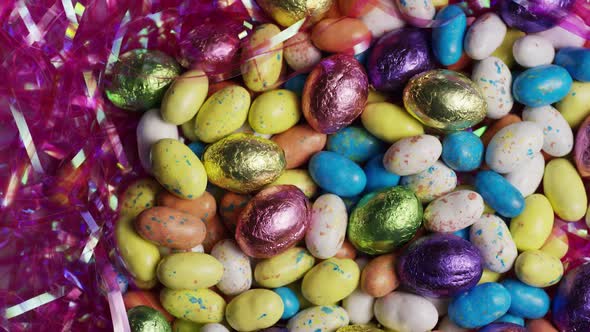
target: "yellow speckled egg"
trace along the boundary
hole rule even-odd
[[[356,262],[350,259],[346,259],[330,258],[317,265],[308,272],[303,279],[302,290],[303,295],[312,303],[318,305],[327,305],[336,303],[345,298],[353,292],[358,285],[360,276],[360,271]]]
[[[262,134],[277,134],[285,131],[298,123],[301,115],[299,98],[296,93],[289,90],[281,89],[266,92],[258,96],[252,103],[248,116],[248,121],[253,130]]]
[[[152,170],[155,178],[171,193],[183,199],[197,199],[204,193],[207,183],[207,175],[202,163],[189,147],[177,140],[171,139],[162,139],[154,144],[151,149],[152,163]]]
[[[545,168],[545,172],[543,178],[543,186],[545,194],[554,210],[557,215],[565,221],[578,221],[585,215],[588,204],[586,192],[582,181],[576,169],[571,162],[563,158],[557,158],[550,161]]]
[[[201,324],[210,323],[218,323],[223,320],[226,303],[222,297],[210,289],[186,290],[175,290],[164,288],[160,294],[160,301],[165,310],[175,317]]]
[[[521,251],[537,249],[541,248],[551,233],[553,225],[554,217],[553,210],[550,203],[546,197],[540,194],[534,194],[525,198],[525,207],[521,214],[514,218],[510,223],[510,232],[518,250]]]
[[[563,229],[562,231],[560,222],[554,223],[554,225],[551,234],[540,250],[545,252],[559,259],[563,258],[567,253],[569,249],[569,241],[566,233]]]
[[[156,268],[160,258],[160,254],[157,246],[139,236],[135,230],[133,224],[133,216],[127,215],[121,215],[115,226],[115,234],[118,251],[125,264],[128,271],[133,277],[141,282],[148,282],[154,280],[156,276]]]
[[[172,331],[175,332],[189,332],[200,331],[203,325],[186,320],[180,319],[175,319],[172,325]]]
[[[334,331],[349,324],[349,316],[346,310],[339,306],[335,305],[330,305],[328,306],[315,306],[301,311],[295,316],[289,320],[287,327],[290,332],[305,332],[328,331]]]
[[[519,280],[531,286],[543,288],[557,284],[562,278],[564,270],[561,261],[557,258],[539,250],[529,250],[521,253],[516,260],[515,267],[515,272]]]
[[[279,321],[283,313],[284,307],[281,297],[276,293],[272,291],[264,289],[253,289],[245,292],[235,297],[226,307],[226,319],[230,326],[236,330],[245,332],[258,330],[270,327]]]
[[[290,184],[297,187],[309,198],[313,197],[316,193],[318,188],[307,170],[303,169],[291,169],[289,170],[285,170],[283,174],[276,180],[267,186],[268,187],[276,185]]]
[[[208,288],[215,285],[221,280],[223,273],[223,265],[215,258],[207,254],[194,252],[185,252],[168,255],[162,259],[157,268],[157,274],[158,278],[163,285],[171,289],[195,289]]]
[[[205,73],[200,70],[190,70],[175,79],[166,92],[162,101],[160,111],[163,119],[167,122],[180,125],[188,121],[194,117],[203,103],[207,95],[208,89],[208,79]]]
[[[501,45],[490,55],[496,57],[503,61],[506,66],[510,68],[514,66],[516,62],[513,55],[513,45],[516,40],[526,35],[524,32],[514,29],[508,29],[504,38]]]
[[[186,138],[191,142],[196,141],[199,139],[195,131],[196,119],[196,115],[188,121],[180,125],[182,132],[183,136]]]
[[[421,123],[414,118],[402,108],[393,104],[385,102],[374,102],[367,105],[361,115],[361,120],[363,125],[370,133],[384,141],[391,143],[403,138],[424,134],[424,129]]]
[[[248,60],[241,66],[241,70],[244,82],[250,90],[259,92],[272,89],[279,79],[283,62],[283,47],[282,43],[274,45],[272,49],[262,49],[260,48],[263,43],[268,42],[271,38],[280,33],[280,29],[275,24],[263,24],[256,27],[254,32],[251,36],[248,45],[248,51],[244,55]],[[259,53],[262,54],[250,59],[248,59]]]
[[[129,216],[134,218],[144,210],[155,206],[156,196],[157,194],[162,188],[158,182],[150,178],[138,180],[131,184],[125,191],[122,197],[120,214]]]
[[[295,23],[299,20],[309,16],[313,22],[316,22],[326,15],[334,0],[256,0],[257,4],[270,16],[281,25],[286,27]]]
[[[556,104],[556,108],[560,111],[561,115],[566,119],[570,127],[574,128],[579,126],[590,113],[590,82],[582,82],[574,81],[569,92],[561,101]]]
[[[197,114],[195,125],[195,131],[200,140],[207,143],[212,143],[232,133],[241,127],[247,119],[248,110],[250,106],[250,95],[247,90],[240,86],[232,85],[224,88],[211,95],[205,102]]]
[[[500,273],[494,272],[485,268],[484,267],[482,275],[479,281],[478,280],[478,284],[481,284],[491,282],[497,282],[500,278],[503,275]]]
[[[310,270],[315,265],[315,258],[305,249],[297,247],[293,247],[282,253],[271,258],[265,259],[261,261],[255,266],[254,277],[257,283],[263,287],[272,288],[282,287],[295,281],[304,276],[306,272]]]

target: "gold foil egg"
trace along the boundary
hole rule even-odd
[[[383,332],[384,330],[378,328],[372,325],[366,324],[368,325],[359,324],[357,325],[350,325],[343,327],[339,328],[336,332]]]
[[[274,181],[281,175],[286,166],[286,160],[283,150],[271,140],[247,134],[238,133],[226,137],[209,146],[203,156],[204,164],[209,181],[222,188],[239,193],[248,193],[253,192]]]
[[[403,99],[406,110],[426,126],[446,131],[459,131],[471,127],[485,119],[487,106],[485,100],[477,86],[467,77],[460,73],[449,70],[437,69],[418,74],[409,81],[404,90]]]
[[[257,4],[270,16],[279,24],[285,27],[289,26],[302,19],[308,16],[311,17],[312,22],[316,22],[322,18],[328,11],[332,5],[333,1],[331,0],[256,0]]]

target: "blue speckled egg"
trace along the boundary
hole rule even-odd
[[[363,128],[351,126],[342,129],[336,133],[328,136],[327,145],[327,150],[335,152],[342,155],[351,160],[360,163],[367,161],[371,157],[384,151],[385,147],[384,143]]]
[[[450,134],[445,137],[443,141],[442,157],[444,162],[452,169],[458,171],[472,171],[479,168],[483,159],[484,151],[484,146],[480,138],[476,135],[470,132],[465,132],[464,131]]]
[[[566,47],[568,48],[561,48],[557,53],[554,60],[554,64],[564,67],[575,80],[587,82],[590,81],[590,49],[582,48]]]
[[[344,197],[350,197],[360,194],[364,189],[366,185],[366,177],[364,172],[361,167],[349,159],[337,153],[329,151],[322,151],[315,154],[310,160],[308,166],[309,173],[316,184],[326,191]]]
[[[552,104],[561,100],[568,94],[573,82],[572,78],[565,68],[555,65],[542,65],[526,70],[517,76],[513,83],[513,94],[515,99],[522,104],[531,107],[538,107]]]
[[[466,228],[453,232],[452,234],[461,238],[469,241],[470,226]]]
[[[274,292],[278,294],[283,302],[284,308],[283,315],[282,313],[281,319],[288,319],[294,316],[298,312],[300,308],[300,304],[296,294],[290,288],[286,287],[274,288]]]
[[[300,74],[290,79],[284,84],[284,88],[294,92],[298,95],[301,96],[305,82],[307,78],[307,74]]]
[[[463,49],[463,42],[467,26],[466,16],[462,9],[455,5],[449,5],[438,12],[435,18],[437,20],[445,21],[445,24],[432,29],[432,34],[433,52],[438,61],[445,66],[451,65],[457,62],[461,57]]]
[[[512,218],[520,215],[524,208],[524,198],[518,189],[516,188],[502,176],[493,171],[481,171],[476,175],[475,184],[476,190],[483,198],[486,203],[499,214],[503,216]]]
[[[471,289],[453,298],[449,304],[448,313],[450,319],[458,325],[465,328],[475,328],[484,326],[491,323],[505,314],[508,310],[510,306],[511,300],[509,292],[500,284],[492,282],[478,285]]]
[[[526,332],[526,329],[522,326],[513,323],[505,322],[496,322],[498,323],[494,323],[490,324],[479,330],[479,332]]]
[[[510,294],[512,299],[509,313],[513,315],[523,317],[529,319],[535,319],[544,317],[548,312],[550,304],[550,299],[547,293],[543,289],[527,285],[518,280],[512,279],[506,279],[500,283],[507,289]]]
[[[206,147],[205,143],[198,141],[192,141],[188,146],[199,159],[202,159],[202,157]]]
[[[380,154],[375,156],[368,161],[365,166],[364,169],[367,180],[365,191],[370,192],[398,185],[400,181],[400,176],[394,173],[388,171],[384,168],[383,164],[383,160],[384,154]]]
[[[507,313],[495,321],[494,323],[510,323],[515,324],[520,326],[524,326],[525,324],[524,318]]]

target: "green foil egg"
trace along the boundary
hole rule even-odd
[[[105,90],[107,98],[116,106],[120,108],[132,111],[144,111],[158,105],[162,99],[168,87],[176,77],[180,75],[181,68],[174,58],[160,51],[141,49],[135,49],[127,52],[120,56],[119,60],[114,64],[111,77],[111,83]]]
[[[382,254],[390,252],[409,241],[414,236],[421,224],[423,213],[423,208],[420,201],[412,191],[404,187],[398,186],[367,194],[360,200],[350,216],[348,228],[348,237],[352,244],[359,250],[368,254]]]
[[[158,311],[150,307],[146,306],[138,306],[128,310],[127,314],[132,332],[172,332],[172,328],[163,315]]]

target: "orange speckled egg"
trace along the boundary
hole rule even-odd
[[[306,32],[300,31],[285,42],[284,57],[287,63],[293,70],[297,71],[304,70],[309,71],[320,61],[322,56],[321,51],[312,44],[309,34]]]
[[[139,235],[145,239],[160,246],[176,249],[190,249],[202,243],[205,238],[206,232],[205,225],[201,219],[195,216],[167,207],[158,206],[148,209],[142,212],[135,220],[135,228]]]
[[[313,155],[323,149],[327,140],[327,135],[314,130],[309,126],[304,124],[295,126],[280,134],[273,136],[271,140],[278,144],[284,150],[286,161],[286,169],[296,168],[306,163],[311,157]]]
[[[392,254],[385,254],[377,257],[371,260],[364,268],[361,275],[360,288],[366,293],[374,297],[382,297],[390,293],[399,286],[399,281],[395,273],[395,267],[396,257]]]
[[[353,55],[361,52],[367,49],[370,45],[372,36],[367,26],[361,20],[354,18],[341,18],[337,19],[331,18],[327,18],[316,24],[312,31],[311,38],[316,47],[327,52],[348,54]]]
[[[357,253],[355,248],[349,241],[345,239],[343,242],[341,247],[337,252],[334,257],[341,259],[349,259],[353,260],[357,257],[356,256]]]
[[[241,212],[245,207],[252,196],[239,194],[231,192],[227,192],[220,200],[219,213],[226,228],[233,234],[235,233],[237,222],[238,217]]]
[[[219,216],[216,214],[211,217],[205,220],[206,230],[206,236],[202,244],[204,248],[205,252],[209,253],[215,244],[223,239],[228,238],[229,235]]]
[[[157,204],[160,206],[165,206],[194,216],[206,220],[216,214],[216,207],[217,209],[215,198],[208,192],[204,192],[201,196],[194,200],[186,200],[178,197],[166,191],[161,191],[157,197]]]

